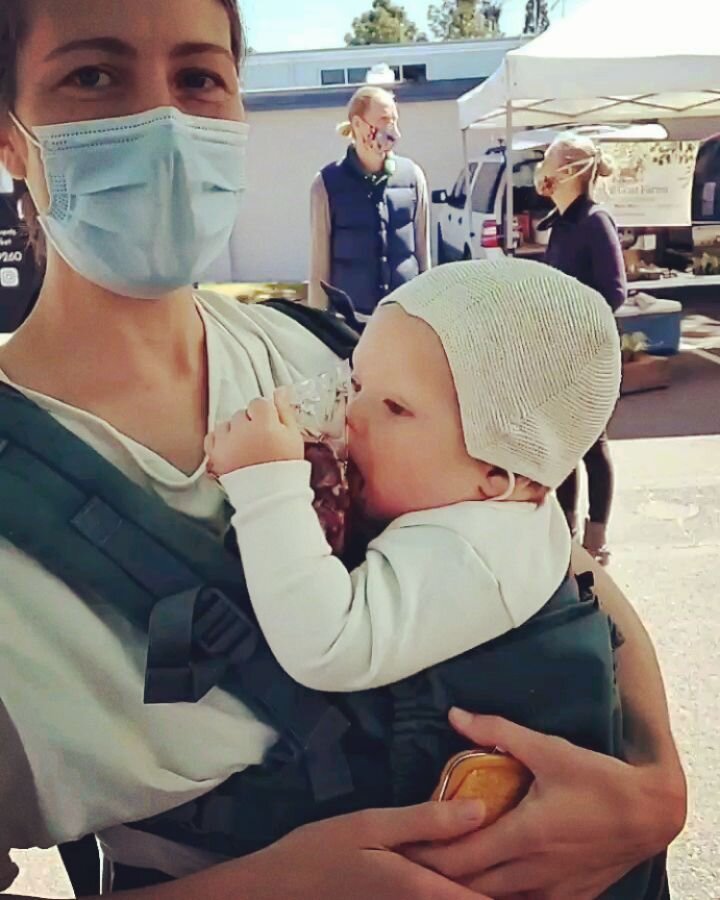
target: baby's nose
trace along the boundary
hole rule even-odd
[[[347,423],[349,433],[353,433],[357,434],[361,430],[363,418],[361,411],[361,405],[358,397],[354,397],[349,400],[347,408]]]

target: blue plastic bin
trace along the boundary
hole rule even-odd
[[[648,344],[648,352],[654,355],[670,356],[678,353],[681,335],[682,306],[678,301],[658,299],[652,309],[641,311],[636,307],[625,306],[615,314],[621,334],[641,332],[646,337]]]

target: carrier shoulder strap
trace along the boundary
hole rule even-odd
[[[99,600],[114,606],[133,624],[148,633],[145,702],[154,703],[197,701],[216,685],[227,689],[279,732],[278,757],[304,758],[317,801],[349,792],[353,787],[340,742],[349,722],[323,695],[296,684],[276,662],[252,615],[241,561],[221,544],[219,538],[127,478],[97,452],[18,391],[0,383],[0,535],[58,577],[91,606]]]
[[[350,359],[359,339],[359,335],[355,328],[360,326],[355,317],[352,308],[339,311],[326,311],[312,308],[294,301],[275,299],[263,302],[263,306],[274,308],[300,324],[313,334],[343,360]]]

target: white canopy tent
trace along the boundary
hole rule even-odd
[[[590,0],[529,43],[508,53],[501,67],[487,81],[457,100],[466,153],[468,129],[503,130],[507,137],[508,157],[512,156],[512,135],[516,130],[580,123],[632,122],[720,116],[720,0],[686,0],[672,8],[655,0]],[[512,221],[512,190],[508,191],[508,222]],[[513,228],[505,228],[509,248],[512,241]]]

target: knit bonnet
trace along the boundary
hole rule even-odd
[[[552,488],[560,486],[605,429],[618,399],[621,373],[619,337],[613,313],[601,295],[572,278],[541,263],[503,258],[497,260],[460,262],[434,268],[396,290],[382,301],[382,305],[397,304],[407,313],[426,322],[439,337],[447,358],[457,393],[466,448],[470,456]]]

